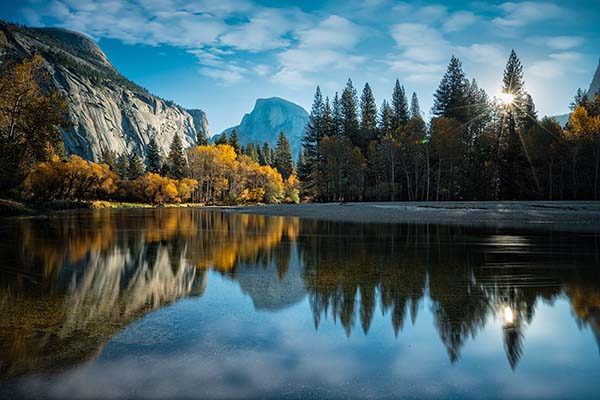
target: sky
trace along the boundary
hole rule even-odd
[[[397,77],[409,93],[416,92],[427,117],[435,90],[452,55],[460,58],[468,78],[475,78],[491,97],[499,93],[503,69],[513,47],[523,63],[526,87],[533,97],[540,116],[568,113],[568,106],[578,88],[588,89],[600,56],[600,0],[495,2],[447,1],[400,2],[388,0],[307,1],[263,0],[1,0],[0,19],[36,26],[62,27],[85,33],[97,42],[113,64],[122,74],[159,96],[189,108],[200,108],[207,112],[212,134],[239,123],[244,113],[251,111],[257,98],[277,96],[295,102],[309,111],[317,84],[330,97],[342,89],[350,77],[359,93],[368,81],[379,104],[389,98]]]

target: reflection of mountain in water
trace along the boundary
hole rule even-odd
[[[0,229],[0,312],[11,317],[0,320],[0,378],[30,371],[46,371],[69,366],[94,357],[117,331],[149,312],[186,296],[203,294],[209,268],[238,283],[242,291],[252,298],[255,309],[271,311],[289,307],[308,297],[316,328],[325,319],[334,319],[350,336],[357,327],[368,334],[376,309],[383,311],[397,337],[407,323],[416,323],[420,304],[428,297],[437,331],[452,363],[459,361],[466,339],[476,336],[493,318],[502,321],[503,342],[510,367],[516,368],[524,350],[526,327],[533,321],[538,303],[568,297],[579,325],[591,327],[600,345],[600,273],[597,256],[600,252],[600,237],[548,231],[531,232],[425,225],[363,225],[208,212],[192,209],[162,209],[67,213],[44,220],[14,220]]]
[[[276,253],[279,255],[283,254],[288,256],[278,257],[268,265],[255,265],[243,264],[237,270],[235,278],[243,292],[249,295],[252,299],[255,309],[260,310],[280,310],[291,306],[301,301],[306,296],[307,292],[306,286],[302,276],[302,272],[298,262],[292,262],[290,255],[294,250],[291,243],[282,244],[282,248]]]
[[[0,376],[9,376],[25,372],[53,370],[69,366],[95,356],[115,333],[146,313],[185,296],[203,294],[206,284],[206,272],[192,267],[179,249],[168,243],[146,243],[140,240],[140,232],[130,232],[114,241],[114,246],[100,250],[91,249],[77,262],[69,263],[70,254],[65,254],[65,261],[55,280],[44,282],[44,265],[39,274],[32,271],[3,288],[0,297],[0,308],[4,317],[0,324],[3,328],[0,334],[1,351]]]

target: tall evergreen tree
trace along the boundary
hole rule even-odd
[[[533,101],[525,89],[523,77],[523,67],[514,50],[512,50],[504,71],[502,92],[512,96],[510,101],[503,104],[503,110],[505,114],[504,123],[500,130],[499,150],[498,171],[496,191],[496,196],[503,199],[515,199],[526,190],[526,180],[522,174],[528,163],[522,138],[523,130],[527,126],[523,124],[532,117],[529,112],[535,113]]]
[[[392,124],[393,130],[396,131],[399,127],[407,124],[409,119],[409,112],[408,103],[404,88],[405,87],[401,86],[397,78],[392,95],[392,101],[391,108],[393,113]]]
[[[110,149],[106,149],[102,151],[100,159],[100,163],[106,164],[109,165],[109,166],[112,171],[116,171],[117,165],[117,156],[115,152]]]
[[[258,162],[259,160],[258,153],[255,146],[251,141],[246,147],[244,154],[251,158],[253,161]]]
[[[379,120],[379,124],[380,136],[383,138],[388,138],[392,137],[395,132],[394,125],[394,114],[393,109],[385,99],[382,104],[381,109]]]
[[[172,142],[170,146],[170,149],[168,157],[169,167],[171,176],[176,179],[180,179],[186,176],[187,163],[184,152],[182,143],[180,138],[178,134],[175,134]]]
[[[325,99],[323,117],[323,130],[324,136],[330,136],[328,137],[336,136],[336,129],[332,109],[330,104],[329,97],[326,97]]]
[[[203,130],[199,130],[197,133],[197,141],[196,145],[199,146],[204,146],[209,144],[209,139],[205,132]]]
[[[129,160],[128,156],[124,153],[117,158],[117,162],[116,166],[115,171],[120,178],[123,179],[127,179],[129,170]]]
[[[155,173],[160,173],[161,167],[161,158],[158,146],[154,137],[154,135],[150,140],[146,149],[146,161],[147,171]]]
[[[372,91],[368,83],[365,84],[360,100],[361,116],[359,138],[358,146],[362,149],[364,153],[371,140],[375,140],[378,138],[377,131],[377,109]]]
[[[281,174],[284,180],[294,173],[293,172],[294,167],[290,144],[284,132],[280,132],[275,151],[273,165]]]
[[[332,136],[339,136],[343,135],[343,117],[341,107],[341,101],[339,97],[338,92],[336,92],[334,98],[332,105],[332,112],[333,132]]]
[[[414,91],[411,98],[410,114],[410,118],[413,119],[422,119],[422,114],[420,109],[419,102],[417,96],[417,95]]]
[[[463,123],[468,122],[468,112],[467,108],[469,103],[468,94],[468,82],[462,69],[462,64],[458,58],[452,56],[446,72],[441,81],[439,86],[434,95],[434,103],[432,109],[432,114],[437,117],[453,118]]]
[[[272,151],[270,146],[268,142],[264,142],[263,147],[262,145],[262,150],[261,154],[263,158],[262,161],[260,159],[259,161],[261,165],[271,166],[272,164]]]
[[[144,175],[144,167],[142,162],[139,156],[135,152],[129,160],[129,165],[128,169],[127,176],[129,180],[134,180]]]
[[[357,112],[357,103],[358,103],[356,91],[352,83],[351,79],[348,79],[346,86],[342,94],[340,107],[342,120],[342,129],[343,135],[351,140],[353,144],[357,145],[360,141],[358,137],[359,133],[359,124]]]
[[[229,143],[233,148],[237,155],[241,155],[242,153],[242,149],[236,129],[232,129],[231,135],[229,139]]]
[[[317,86],[309,118],[302,141],[303,146],[305,150],[306,160],[304,161],[311,165],[316,165],[317,159],[318,146],[320,141],[324,135],[324,117],[325,107],[319,85]]]
[[[221,144],[222,145],[228,145],[229,143],[229,139],[226,132],[224,132],[215,140],[215,144],[217,145]]]

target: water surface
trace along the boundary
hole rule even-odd
[[[596,397],[600,389],[600,234],[592,232],[560,232],[549,227],[537,229],[484,228],[436,225],[389,225],[340,223],[212,212],[193,209],[159,209],[151,210],[101,210],[60,213],[44,218],[4,219],[0,228],[0,397],[97,398],[296,398],[335,397],[576,398]]]

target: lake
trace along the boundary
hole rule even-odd
[[[588,398],[597,396],[600,390],[600,231],[558,231],[549,226],[534,229],[412,224],[356,224],[237,214],[183,208],[71,211],[38,218],[3,219],[0,228],[0,398],[372,398]]]

